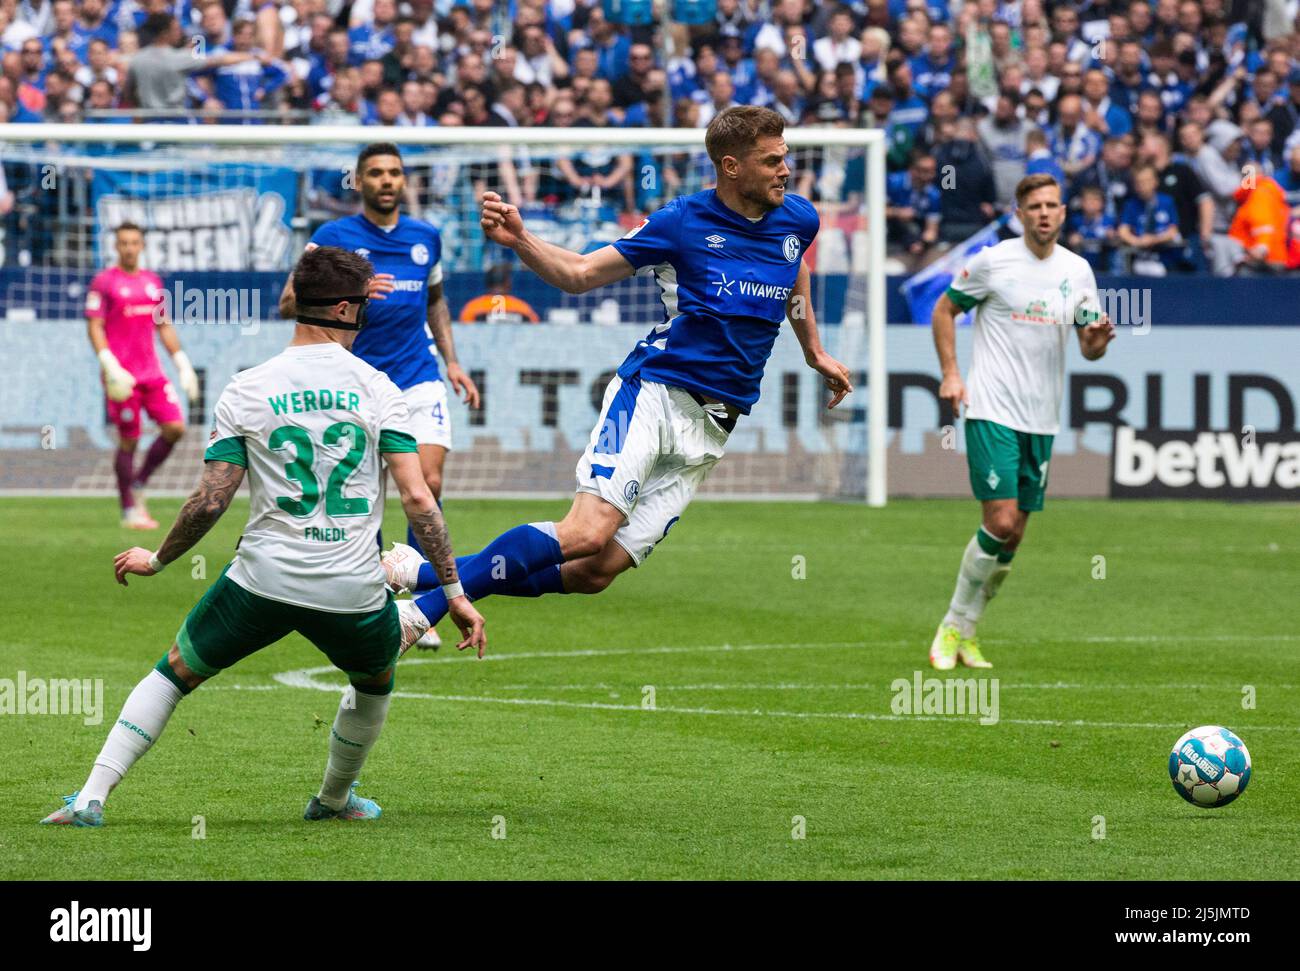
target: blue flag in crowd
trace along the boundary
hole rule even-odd
[[[999,232],[1008,219],[1005,215],[953,247],[939,259],[903,283],[901,288],[907,299],[913,323],[929,325],[934,307],[940,297],[973,254],[1000,241]]]

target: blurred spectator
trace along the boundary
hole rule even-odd
[[[1132,129],[1133,122],[1129,112],[1123,107],[1113,102],[1109,95],[1109,86],[1105,72],[1099,69],[1088,70],[1083,80],[1082,93],[1083,97],[1084,123],[1091,129],[1103,137],[1123,135]]]
[[[1047,135],[1041,128],[1031,127],[1026,137],[1026,176],[1043,173],[1051,175],[1063,186],[1067,184],[1066,176],[1050,148]]]
[[[645,100],[645,83],[654,65],[654,54],[649,44],[637,44],[630,47],[628,58],[628,70],[613,86],[612,91],[615,104],[624,108]]]
[[[738,104],[735,98],[735,87],[730,74],[724,70],[719,70],[714,72],[708,87],[709,98],[701,104],[697,123],[698,127],[706,127],[716,114]]]
[[[1185,272],[1197,272],[1206,269],[1214,220],[1214,200],[1208,188],[1189,164],[1173,158],[1169,136],[1160,133],[1149,133],[1143,139],[1139,150],[1142,160],[1151,164],[1156,170],[1160,191],[1169,196],[1175,205],[1180,236],[1186,247],[1182,261],[1170,268]]]
[[[348,67],[341,70],[336,74],[329,91],[318,99],[313,124],[359,125],[372,123],[374,109],[360,96],[360,82],[358,69]]]
[[[1095,273],[1108,273],[1112,271],[1111,259],[1115,234],[1115,220],[1105,212],[1105,197],[1100,187],[1093,184],[1082,189],[1079,195],[1080,208],[1069,215],[1066,226],[1066,245],[1089,262]]]
[[[782,115],[788,125],[797,125],[803,114],[804,104],[801,87],[797,77],[792,71],[782,70],[776,76],[773,89],[773,99],[768,106]]]
[[[1014,199],[1014,190],[1019,181],[1025,176],[1027,159],[1026,136],[1030,126],[1017,115],[1018,99],[1014,93],[1004,92],[997,97],[994,111],[977,122],[977,131],[985,149],[991,157],[996,201],[1000,207],[1009,208]]]
[[[497,264],[488,268],[485,277],[486,293],[467,302],[460,312],[458,320],[463,323],[483,322],[490,323],[538,323],[540,319],[536,311],[525,301],[511,293],[512,270],[509,264]]]
[[[981,147],[974,122],[967,117],[950,123],[953,135],[934,151],[934,160],[938,167],[941,193],[941,214],[940,239],[950,243],[958,243],[982,228],[996,216],[995,204],[997,197],[992,168]]]
[[[914,155],[908,171],[891,174],[887,180],[886,226],[889,243],[902,249],[915,260],[923,256],[939,239],[941,197],[939,190],[934,184],[937,172],[935,159],[918,150]]]
[[[1082,120],[1082,99],[1076,95],[1070,95],[1061,99],[1058,108],[1058,121],[1050,130],[1049,145],[1053,158],[1066,177],[1068,187],[1072,188],[1076,178],[1095,164],[1101,148],[1101,140],[1097,133],[1086,126]]]
[[[1117,235],[1121,243],[1135,251],[1132,267],[1134,273],[1141,275],[1162,276],[1181,259],[1181,239],[1178,228],[1177,210],[1172,199],[1158,190],[1158,176],[1154,166],[1144,162],[1135,167],[1133,177],[1133,194],[1126,203],[1120,218]]]
[[[249,51],[231,51],[202,56],[188,47],[177,47],[182,41],[182,31],[178,22],[171,14],[157,13],[149,15],[140,30],[147,44],[131,61],[127,82],[128,91],[135,106],[147,109],[164,109],[175,111],[179,119],[186,104],[186,77],[193,73],[257,60],[257,55]]]
[[[569,73],[569,67],[563,58],[559,56],[554,41],[540,25],[531,25],[523,29],[516,41],[520,51],[515,67],[515,78],[526,84],[536,82],[548,87],[565,80]]]
[[[396,46],[395,28],[397,19],[397,0],[373,0],[371,17],[368,22],[353,26],[349,31],[350,61],[353,65],[359,65],[364,61],[381,59]]]
[[[1300,206],[1300,144],[1292,148],[1287,157],[1287,165],[1279,171],[1276,179],[1284,192],[1287,204],[1294,209]]]
[[[1228,237],[1235,244],[1238,271],[1270,273],[1287,268],[1289,261],[1288,228],[1290,220],[1290,210],[1281,186],[1273,179],[1265,176],[1259,176],[1244,181],[1233,196],[1238,205],[1229,228]]]
[[[1241,165],[1252,167],[1254,171],[1266,176],[1273,177],[1281,167],[1280,153],[1275,152],[1273,146],[1274,135],[1273,124],[1268,118],[1260,117],[1250,122],[1246,141],[1242,144]]]
[[[260,107],[265,100],[289,80],[290,74],[288,66],[272,59],[266,52],[254,49],[255,24],[248,20],[241,20],[232,25],[230,46],[216,49],[216,54],[231,53],[248,54],[256,58],[209,68],[196,75],[199,85],[210,80],[203,75],[211,74],[209,94],[219,108],[249,111]],[[246,123],[252,123],[253,119],[241,119]]]
[[[812,50],[813,57],[823,71],[833,72],[840,63],[856,63],[862,54],[861,40],[853,36],[854,20],[852,12],[848,7],[837,7],[832,12],[828,20],[828,33],[815,41]]]

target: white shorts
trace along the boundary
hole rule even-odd
[[[615,375],[605,391],[600,418],[576,470],[577,490],[599,496],[623,512],[626,521],[613,537],[639,567],[682,515],[696,490],[723,454],[728,434],[686,390],[634,377],[625,382]]]
[[[403,391],[402,395],[408,406],[412,431],[418,445],[439,445],[450,451],[452,444],[452,436],[446,384],[441,380],[419,383]]]

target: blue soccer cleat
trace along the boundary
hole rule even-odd
[[[99,800],[91,800],[85,809],[78,811],[73,808],[80,791],[63,797],[64,806],[42,819],[40,824],[61,825],[80,827],[97,828],[103,826],[103,807]]]
[[[351,820],[370,820],[379,818],[382,813],[381,807],[371,799],[358,796],[355,791],[359,782],[353,782],[347,802],[341,810],[334,810],[322,804],[317,796],[312,796],[302,818],[309,821],[317,821],[330,819]]]

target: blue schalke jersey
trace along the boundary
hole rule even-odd
[[[754,222],[726,206],[712,189],[673,200],[612,246],[635,268],[652,267],[661,292],[665,318],[632,351],[617,371],[624,379],[638,373],[645,379],[681,387],[731,404],[747,415],[758,398],[763,370],[786,315],[786,306],[806,251],[819,231],[819,216],[810,202],[788,192],[784,203]]]
[[[440,380],[440,371],[427,324],[427,286],[441,283],[441,238],[438,229],[431,224],[402,216],[391,230],[385,231],[359,214],[323,223],[310,238],[313,245],[340,247],[368,258],[377,273],[393,274],[395,289],[382,299],[373,299],[368,303],[366,325],[356,336],[352,351],[360,358],[387,375],[402,391],[421,383]]]

